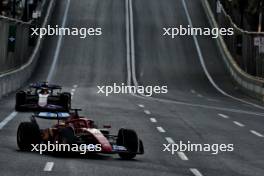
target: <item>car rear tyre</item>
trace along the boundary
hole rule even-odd
[[[31,143],[32,144],[38,144],[41,142],[41,138],[39,126],[35,123],[31,122],[21,122],[18,128],[17,135],[17,144],[20,150],[25,151],[31,151],[32,149]]]
[[[139,140],[137,135],[135,131],[130,129],[120,129],[118,133],[117,144],[118,145],[126,147],[126,148],[128,151],[129,152],[119,153],[119,155],[122,159],[126,159],[127,160],[132,159],[136,156],[139,146]]]
[[[144,154],[144,148],[142,140],[139,140],[139,150],[140,154]]]
[[[26,103],[26,92],[23,91],[19,91],[21,92],[16,93],[16,106],[15,107],[16,111],[23,111],[24,109],[20,107],[22,105]]]
[[[61,104],[66,111],[70,111],[71,107],[71,94],[67,92],[65,92],[60,95]]]

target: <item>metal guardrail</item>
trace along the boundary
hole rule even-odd
[[[256,37],[262,36],[264,37],[263,33],[260,33],[244,31],[236,26],[232,21],[230,17],[225,12],[221,4],[217,4],[218,0],[201,0],[203,6],[209,21],[212,27],[223,27],[227,28],[232,27],[234,28],[234,35],[232,36],[220,37],[215,40],[221,53],[224,61],[230,73],[233,78],[243,89],[247,93],[263,101],[264,89],[264,80],[261,78],[249,73],[252,72],[252,65],[259,69],[260,65],[264,64],[264,61],[262,61],[264,55],[259,51],[262,49],[257,40]],[[258,74],[263,71],[259,70]],[[257,63],[261,61],[261,64]],[[254,62],[251,60],[255,60]],[[249,63],[249,65],[245,65]]]
[[[264,32],[252,32],[244,30],[238,27],[233,21],[229,14],[225,10],[221,4],[219,0],[209,0],[210,7],[213,11],[214,16],[219,27],[227,28],[232,27],[234,30],[234,36],[228,36],[223,38],[230,52],[235,60],[242,70],[253,76],[257,76],[260,80],[264,78]]]
[[[44,38],[38,38],[36,44],[36,45],[33,50],[31,55],[30,55],[28,60],[23,64],[18,67],[17,69],[1,74],[0,75],[0,97],[20,88],[30,77],[36,65],[40,52]],[[47,1],[47,11],[45,16],[41,27],[46,27],[51,16],[56,0],[51,0]]]

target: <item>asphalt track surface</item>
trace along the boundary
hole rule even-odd
[[[107,97],[101,94],[97,94],[97,85],[111,85],[115,83],[127,83],[126,10],[126,1],[120,0],[72,0],[69,5],[69,10],[66,17],[64,15],[67,8],[67,0],[57,2],[51,25],[61,24],[66,19],[66,27],[101,27],[104,35],[82,39],[71,36],[62,38],[56,65],[50,82],[63,85],[67,91],[73,91],[73,106],[83,108],[83,113],[101,124],[112,124],[112,133],[117,133],[118,128],[123,127],[134,128],[142,139],[145,147],[145,154],[131,161],[120,160],[118,156],[92,156],[56,157],[34,153],[19,152],[16,143],[16,131],[20,121],[28,121],[29,113],[19,113],[0,130],[0,176],[24,175],[28,176],[43,175],[99,175],[103,176],[107,175],[182,176],[264,176],[264,170],[264,129],[263,110],[246,103],[239,102],[223,95],[212,86],[201,65],[194,40],[192,36],[177,37],[176,39],[164,38],[162,28],[181,25],[187,26],[189,22],[182,3],[185,2],[194,27],[209,27],[208,23],[200,1],[186,0],[132,0],[134,31],[135,61],[135,68],[137,80],[140,85],[168,85],[169,93],[165,95],[156,95],[151,99],[138,96],[126,95],[111,95]],[[243,94],[230,78],[225,68],[213,39],[209,37],[197,37],[198,42],[206,67],[216,84],[223,90],[233,96],[244,99],[249,102],[258,103]],[[205,152],[186,152],[173,155],[162,151],[165,144],[172,141],[177,142],[181,140],[195,143],[224,144],[233,143],[235,147],[235,152],[226,152],[215,155]],[[29,82],[46,80],[53,62],[59,38],[53,36],[46,39],[36,71]],[[1,122],[13,112],[14,104],[14,93],[0,99]],[[40,120],[41,127],[49,126],[52,122]]]

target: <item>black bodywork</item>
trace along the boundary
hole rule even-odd
[[[24,112],[41,111],[66,111],[68,112],[71,108],[71,94],[68,92],[61,92],[62,88],[61,86],[57,85],[52,85],[45,82],[41,83],[37,83],[31,84],[27,90],[23,90],[16,93],[16,103],[15,107],[16,111]],[[48,102],[46,106],[44,107],[39,106],[38,102],[39,98],[38,92],[42,89],[46,89],[49,91]]]

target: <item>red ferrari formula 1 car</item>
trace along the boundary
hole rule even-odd
[[[134,158],[138,154],[144,154],[144,149],[143,144],[134,130],[121,128],[117,135],[111,135],[109,131],[110,126],[105,126],[101,129],[95,125],[94,121],[84,117],[79,116],[78,111],[80,110],[76,109],[74,111],[70,111],[70,113],[64,113],[42,112],[34,114],[31,119],[31,122],[24,122],[20,123],[17,133],[17,143],[20,150],[25,151],[32,151],[32,145],[37,144],[46,144],[50,143],[55,144],[65,144],[76,145],[84,147],[91,149],[91,145],[95,146],[93,152],[107,154],[118,154],[123,159],[130,159]],[[44,129],[39,129],[39,126],[36,120],[36,117],[40,118],[49,119],[53,119],[58,120],[56,124],[50,128]],[[87,151],[91,153],[91,150]]]
[[[15,107],[16,111],[35,111],[39,112],[40,111],[56,111],[54,112],[63,111],[69,111],[71,107],[71,94],[68,92],[61,92],[62,87],[61,86],[48,84],[47,82],[43,82],[41,83],[35,83],[30,85],[28,90],[24,91],[20,91],[16,93],[16,103]]]

